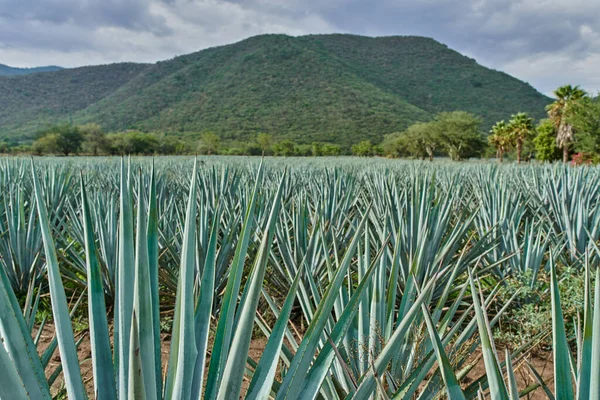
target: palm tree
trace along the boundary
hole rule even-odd
[[[533,123],[533,119],[529,117],[526,113],[521,112],[512,116],[507,129],[512,140],[516,144],[517,158],[517,162],[521,164],[521,156],[523,143],[532,136],[535,130]]]
[[[504,162],[503,161],[503,156],[504,152],[508,149],[511,144],[511,140],[510,136],[509,127],[504,120],[503,120],[496,123],[492,128],[490,132],[492,133],[488,138],[489,143],[495,147],[497,151],[496,155],[500,163]]]
[[[574,140],[574,132],[573,127],[568,121],[574,104],[586,96],[586,92],[577,86],[565,85],[554,91],[557,100],[545,107],[549,117],[553,122],[555,126],[557,134],[556,140],[557,146],[563,150],[563,162],[568,162],[569,158],[569,149],[570,145]]]

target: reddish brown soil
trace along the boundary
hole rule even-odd
[[[513,366],[516,370],[517,388],[521,391],[537,382],[527,365],[528,361],[542,377],[544,381],[553,392],[554,379],[552,353],[547,351],[536,351],[522,358],[513,361]],[[472,357],[473,361],[477,359],[479,361],[467,376],[467,382],[472,381],[485,374],[485,367],[483,359],[479,350]],[[548,398],[540,387],[521,398],[529,400],[547,400]],[[500,362],[504,361],[504,349],[499,348],[498,351],[500,358]]]
[[[86,333],[76,336],[76,341],[82,337],[83,339],[78,348],[78,355],[85,387],[90,398],[94,398],[93,375],[91,360],[91,347],[89,337]],[[42,333],[38,346],[38,352],[41,356],[46,350],[54,338],[54,326],[50,324],[46,324]],[[259,359],[266,345],[266,340],[263,336],[253,340],[250,345],[249,356],[255,360]],[[165,375],[169,359],[170,334],[162,334],[162,342],[161,355],[163,370],[163,376]],[[60,355],[57,347],[46,369],[46,376],[50,377],[55,370],[60,364]],[[64,388],[62,374],[56,380],[51,389],[53,395],[57,394]],[[245,378],[242,389],[243,394],[247,388],[249,383]],[[207,368],[210,360],[210,354],[207,358]]]
[[[517,371],[517,378],[519,391],[536,382],[525,361],[529,361],[540,374],[551,389],[553,388],[553,377],[552,356],[551,352],[538,351],[518,360],[513,360],[514,366]],[[78,351],[84,383],[90,397],[94,399],[93,377],[91,361],[91,348],[88,334],[81,334],[77,338],[84,337]],[[472,361],[478,360],[476,365],[467,376],[466,383],[471,382],[485,373],[485,367],[480,352],[472,355]],[[40,338],[38,349],[40,356],[47,349],[54,336],[54,326],[46,325]],[[267,340],[262,336],[252,341],[249,352],[250,357],[255,360],[259,360]],[[165,373],[169,358],[170,335],[163,333],[162,350],[163,376]],[[56,367],[60,365],[60,357],[57,349],[50,361],[46,373],[49,377]],[[547,399],[542,390],[539,388],[522,398],[527,400]],[[57,379],[52,387],[52,393],[57,394],[63,387],[62,375]],[[241,393],[244,393],[249,383],[246,379]],[[504,351],[499,349],[502,361],[504,356]],[[210,358],[208,357],[207,366]]]

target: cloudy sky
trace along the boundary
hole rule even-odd
[[[579,84],[588,91],[600,92],[600,0],[0,0],[0,63],[22,67],[54,64],[67,67],[124,61],[152,62],[214,46],[231,43],[260,33],[286,33],[292,35],[341,32],[373,36],[396,35],[419,35],[432,37],[492,68],[502,70],[530,83],[547,95],[557,86],[567,83]]]

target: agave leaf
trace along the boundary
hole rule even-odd
[[[550,400],[555,400],[555,399],[554,395],[550,389],[543,380],[542,376],[536,370],[528,361],[527,364],[534,377],[534,378],[538,383],[546,395]]]
[[[510,400],[519,400],[520,396],[519,397],[519,392],[517,387],[517,383],[510,353],[507,349],[505,352],[505,360],[509,386],[509,390]]]
[[[279,316],[274,326],[260,360],[256,367],[247,393],[246,398],[251,399],[255,398],[258,399],[267,398],[271,392],[274,380],[285,333],[291,310],[297,295],[297,290],[302,274],[303,269],[302,266],[293,282],[287,295],[283,306],[279,313]]]
[[[240,305],[239,318],[233,338],[224,370],[218,395],[219,400],[239,398],[244,372],[239,366],[244,364],[247,358],[254,324],[254,318],[260,296],[267,263],[274,234],[275,226],[281,205],[281,197],[286,175],[284,173],[272,204],[266,231],[263,233],[263,237],[254,266],[251,272],[247,286],[247,296]]]
[[[574,399],[571,369],[571,357],[565,329],[565,324],[560,302],[560,296],[556,274],[556,265],[551,254],[550,264],[551,272],[551,294],[552,304],[553,348],[555,391],[556,398],[567,400]]]
[[[359,373],[362,375],[368,368],[369,355],[368,352],[368,341],[371,336],[370,332],[369,309],[370,305],[368,301],[369,295],[369,288],[364,289],[367,293],[364,298],[360,302],[358,316],[358,361]],[[361,255],[361,246],[358,247],[359,251],[358,262],[358,280],[360,281],[364,276],[370,262],[369,239],[369,234],[368,223],[364,230],[364,234],[365,236],[363,242],[364,250]]]
[[[595,289],[594,300],[595,302],[593,312],[593,334],[592,345],[591,368],[589,379],[590,383],[590,398],[600,398],[600,268],[596,269]]]
[[[435,353],[432,348],[426,355],[418,366],[414,368],[410,376],[404,380],[397,390],[394,398],[411,398],[419,389],[421,383],[425,378],[437,359]],[[454,346],[459,346],[472,336],[476,322],[474,318],[465,325],[465,322],[471,309],[469,307],[459,319],[454,321],[454,326],[446,335],[442,341],[442,346],[447,346],[459,329],[462,331],[455,340]],[[454,303],[461,303],[468,283],[467,281]],[[457,378],[459,381],[468,373],[469,365],[458,372]],[[446,332],[446,326],[442,323],[437,331]],[[465,390],[465,397],[469,398]],[[475,366],[473,362],[471,368]],[[421,397],[426,394],[424,392]]]
[[[57,340],[64,372],[65,385],[69,398],[85,398],[86,396],[79,365],[67,300],[61,278],[60,271],[48,219],[41,187],[32,161],[31,165],[33,177],[35,194],[46,258],[51,302]]]
[[[469,269],[469,279],[473,301],[481,343],[484,362],[490,390],[490,395],[492,400],[503,400],[508,399],[508,393],[500,368],[497,355],[491,334],[490,326],[486,316],[485,311],[479,300],[481,293],[477,288],[471,271]]]
[[[208,248],[204,266],[200,288],[199,287],[200,296],[195,313],[194,321],[196,333],[196,344],[198,353],[195,365],[191,396],[193,398],[201,398],[201,393],[203,385],[204,373],[210,326],[213,305],[215,281],[215,277],[216,263],[217,259],[216,254],[221,215],[221,207],[219,203],[214,214]]]
[[[151,174],[147,232],[148,250],[148,259],[150,279],[151,301],[155,354],[154,358],[156,390],[157,396],[160,397],[162,389],[162,373],[161,350],[160,323],[160,310],[159,295],[158,291],[159,287],[158,275],[159,271],[158,258],[158,223],[157,200],[155,176],[154,163],[153,159]]]
[[[58,345],[56,334],[53,339],[50,343],[47,348],[42,355],[41,360],[42,366],[46,369]],[[84,298],[85,292],[83,292],[78,299],[72,308],[70,314],[71,319],[75,315],[79,306]],[[48,384],[52,387],[52,382],[48,379]],[[79,342],[75,343],[78,347]]]
[[[381,399],[384,400],[390,400],[385,388],[381,379],[378,375],[371,359],[371,370],[373,374],[375,382],[376,382],[377,386],[377,393],[376,397]]]
[[[128,387],[129,348],[130,340],[131,318],[133,310],[133,299],[135,275],[134,242],[132,200],[132,194],[130,172],[130,166],[125,172],[125,166],[123,158],[121,164],[120,190],[119,238],[116,282],[117,288],[115,314],[114,340],[115,356],[114,362],[118,371],[117,378],[118,393],[120,397],[129,392]]]
[[[221,379],[224,366],[227,359],[230,344],[233,331],[236,301],[239,293],[245,260],[253,224],[255,206],[257,198],[259,184],[262,178],[262,161],[257,174],[254,190],[248,205],[229,274],[225,291],[221,304],[220,316],[218,322],[211,357],[205,391],[205,400],[212,400],[216,398]]]
[[[82,176],[81,181],[82,211],[85,240],[85,247],[88,287],[88,315],[94,382],[94,391],[97,398],[108,399],[116,399],[116,391],[112,355],[109,336],[107,314],[104,297],[104,292],[95,243],[95,241],[86,190]]]
[[[352,260],[355,254],[360,238],[368,217],[369,209],[367,209],[343,258],[339,266],[334,279],[330,282],[322,301],[320,303],[300,345],[285,376],[280,389],[277,395],[277,400],[285,398],[290,399],[296,398],[299,394],[303,380],[310,366],[315,351],[318,345],[321,335],[330,316],[331,310],[338,295],[341,285]]]
[[[160,397],[160,391],[157,392],[157,381],[155,364],[156,344],[155,340],[156,336],[154,331],[155,325],[153,321],[154,315],[150,275],[150,266],[148,256],[149,252],[148,245],[144,195],[142,191],[143,178],[140,171],[138,183],[137,234],[135,249],[134,311],[137,323],[136,328],[137,332],[135,337],[137,348],[130,348],[130,357],[139,357],[141,373],[143,379],[145,396],[150,400]],[[138,370],[129,372],[129,379],[131,383],[132,375],[138,374]]]
[[[15,368],[21,377],[26,391],[31,395],[46,399],[51,398],[49,387],[44,374],[44,368],[37,354],[36,348],[31,338],[30,331],[21,313],[17,299],[10,285],[8,278],[4,269],[0,266],[0,337],[9,356],[14,363]]]
[[[14,365],[2,343],[0,343],[0,370],[2,370],[2,374],[0,374],[0,398],[4,399],[27,400],[29,398],[25,390],[25,387]]]
[[[26,302],[23,313],[30,331],[33,331],[35,322],[35,318],[39,305],[39,301],[41,297],[42,289],[42,284],[39,285],[37,293],[34,296],[34,286],[35,280],[31,280],[28,288],[28,292]],[[30,306],[31,299],[35,296],[33,302]]]
[[[580,329],[577,329],[578,339],[578,347],[580,356],[579,363],[580,361],[579,372],[577,375],[577,399],[584,399],[589,398],[591,381],[590,380],[592,365],[591,366],[592,357],[593,335],[593,319],[592,300],[590,284],[590,267],[587,253],[586,252],[585,273],[584,306],[584,324],[582,336]]]
[[[418,312],[421,305],[430,294],[430,291],[435,284],[437,275],[430,279],[410,307],[408,307],[398,325],[387,343],[382,350],[380,354],[374,362],[374,371],[369,370],[360,380],[358,389],[354,393],[350,393],[347,398],[363,399],[372,394],[376,387],[376,383],[374,379],[374,373],[381,375],[392,359],[405,339],[409,328],[412,324],[413,320]]]
[[[372,277],[377,270],[377,261],[381,256],[381,250],[371,264],[370,268],[366,271],[350,300],[346,305],[336,324],[333,329],[328,341],[322,348],[308,373],[303,380],[302,386],[298,398],[303,399],[314,399],[318,396],[319,389],[324,381],[336,354],[337,347],[353,321],[361,301],[366,295],[366,289],[371,283]]]
[[[40,323],[34,340],[33,341],[34,345],[37,347],[41,338],[41,336],[43,332],[45,326],[48,321],[48,317],[49,316],[45,315]]]
[[[63,368],[62,364],[59,364],[55,369],[48,379],[48,384],[51,388],[53,386],[56,380],[60,374],[62,372]],[[82,343],[86,336],[82,336],[77,340],[76,344],[76,348],[79,349],[80,344]],[[62,391],[65,392],[64,388]]]
[[[438,360],[439,368],[450,400],[463,400],[465,397],[456,377],[442,343],[426,306],[423,303],[421,306],[423,315],[425,320],[431,341]]]
[[[138,327],[138,321],[136,315],[135,308],[132,315],[131,332],[131,340],[130,345],[131,353],[129,359],[130,364],[128,370],[129,370],[128,385],[128,399],[133,400],[146,400],[145,382],[143,370],[143,364],[140,345]]]
[[[166,387],[165,397],[171,399],[188,399],[190,396],[197,352],[194,328],[194,303],[193,294],[196,248],[196,212],[197,208],[196,195],[197,191],[196,178],[197,163],[195,160],[190,186],[182,244],[182,253],[172,334],[171,346]]]

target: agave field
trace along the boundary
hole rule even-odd
[[[143,158],[0,159],[0,399],[9,399],[337,399],[600,399],[600,319],[598,267],[600,260],[600,168],[553,165],[502,166],[474,163],[434,163],[346,158],[309,160],[209,157],[201,159],[168,157],[155,159]],[[529,305],[523,293],[535,290],[548,297],[551,310],[539,333],[519,342],[499,339],[510,326],[510,316]],[[530,362],[533,348],[545,342],[553,368],[550,380]],[[581,277],[582,287],[570,288],[566,273]],[[249,350],[258,338],[265,343],[257,356]],[[579,301],[574,309],[564,303],[574,292]],[[42,332],[52,332],[52,341],[41,347]],[[86,341],[91,355],[77,350]],[[475,366],[484,364],[483,372],[474,377]],[[526,385],[519,377],[524,374],[532,378]]]

